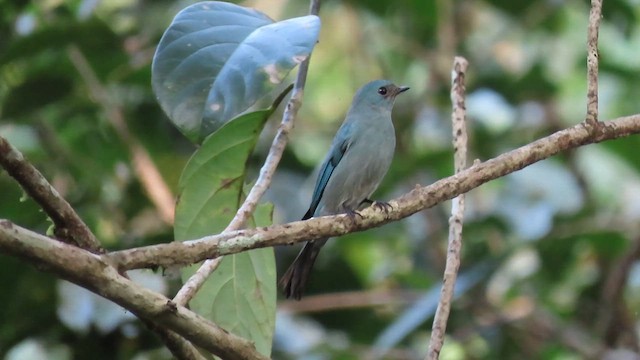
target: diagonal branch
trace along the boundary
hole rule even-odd
[[[173,302],[164,296],[141,286],[122,276],[101,257],[79,248],[59,242],[18,226],[6,220],[0,220],[0,251],[21,258],[39,268],[43,267],[62,278],[85,288],[122,306],[139,317],[161,325],[171,330],[197,345],[224,359],[235,360],[267,360],[264,356],[258,353],[251,342],[228,332],[188,309]]]
[[[258,203],[270,185],[277,166],[280,161],[287,143],[289,133],[293,127],[298,111],[302,104],[304,90],[310,59],[310,55],[300,65],[292,95],[286,107],[282,120],[272,144],[268,155],[260,171],[258,179],[234,217],[225,230],[225,232],[241,229],[255,210]],[[174,301],[179,304],[184,305],[188,303],[202,286],[206,280],[217,268],[221,262],[222,258],[206,260],[194,275],[190,277],[174,297]],[[320,0],[311,0],[309,14],[318,16],[320,5]]]
[[[54,223],[56,238],[64,242],[75,245],[95,253],[104,253],[102,246],[87,226],[71,206],[33,165],[25,159],[25,157],[4,138],[0,136],[0,164],[21,186],[26,193],[38,203]]]
[[[560,131],[487,161],[476,164],[457,174],[440,180],[428,186],[418,186],[410,192],[389,203],[394,207],[388,214],[370,207],[361,211],[362,216],[353,220],[345,215],[328,216],[256,229],[242,230],[228,232],[191,241],[155,245],[120,251],[103,256],[121,269],[180,266],[195,263],[203,260],[257,248],[289,244],[305,241],[311,238],[333,237],[356,231],[361,231],[404,218],[476,188],[483,184],[567,150],[586,145],[640,133],[640,114],[615,119],[602,124],[594,131],[588,126],[582,123]]]
[[[140,319],[148,329],[157,334],[176,360],[207,360],[207,358],[194,346],[187,340],[178,334],[164,327],[158,325],[146,319],[140,318]]]
[[[55,235],[59,239],[95,253],[100,253],[104,251],[95,236],[68,203],[50,184],[35,167],[26,160],[22,154],[5,139],[0,136],[0,163],[7,171],[45,211],[53,221],[55,226]],[[173,355],[180,359],[199,359],[197,350],[183,339],[168,330],[155,326],[149,321],[144,322],[163,339]]]

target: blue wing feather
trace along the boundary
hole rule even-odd
[[[310,207],[301,220],[305,220],[313,217],[322,197],[326,186],[333,172],[343,157],[349,146],[348,138],[345,138],[333,144],[331,153],[325,161],[321,169],[317,179]]]

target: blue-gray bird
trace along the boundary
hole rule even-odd
[[[345,213],[355,217],[357,208],[366,203],[374,203],[369,198],[379,185],[388,170],[393,158],[395,147],[395,132],[391,116],[391,112],[397,95],[410,88],[403,86],[397,86],[386,80],[376,80],[366,84],[357,91],[344,121],[333,140],[332,146],[323,163],[317,179],[311,203],[309,209],[302,219],[303,221],[312,217]],[[301,299],[312,268],[321,248],[328,239],[323,238],[308,241],[289,268],[281,278],[280,283],[287,298]],[[387,203],[375,203],[386,210]]]

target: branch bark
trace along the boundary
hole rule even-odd
[[[581,123],[543,138],[484,162],[478,163],[455,175],[440,180],[428,186],[418,186],[410,192],[390,202],[394,209],[388,213],[370,207],[359,212],[363,216],[352,219],[345,215],[328,216],[267,227],[229,232],[184,242],[175,242],[119,251],[103,255],[105,259],[122,269],[180,266],[195,263],[203,260],[257,248],[279,245],[288,245],[314,238],[339,236],[352,232],[365,230],[407,217],[413,214],[476,188],[485,183],[567,150],[586,145],[640,133],[640,114],[615,119],[605,123],[593,130],[590,126]]]
[[[55,225],[54,233],[57,239],[66,243],[75,245],[95,253],[103,253],[104,251],[100,243],[71,206],[33,165],[25,159],[22,153],[15,148],[4,138],[0,136],[0,164],[21,186],[26,193],[39,204]]]
[[[6,220],[0,220],[0,251],[23,259],[29,263],[85,288],[122,306],[139,317],[164,326],[197,345],[224,359],[235,360],[266,360],[266,357],[258,353],[251,342],[228,332],[188,309],[173,302],[164,296],[141,286],[122,276],[99,256],[77,247],[62,243],[18,226]]]
[[[599,61],[598,46],[599,27],[602,15],[602,0],[591,0],[591,6],[589,20],[587,39],[587,79],[588,83],[587,88],[587,111],[586,122],[592,126],[596,126],[598,122],[598,65]]]
[[[140,318],[147,328],[158,335],[175,358],[179,360],[207,360],[207,358],[187,340],[178,334],[166,328],[159,326],[148,320]]]
[[[444,342],[447,324],[453,298],[455,285],[460,264],[462,241],[462,235],[465,204],[465,195],[463,192],[452,200],[451,216],[449,220],[449,234],[447,256],[440,297],[434,319],[428,351],[426,356],[426,360],[437,360]],[[466,126],[465,89],[465,79],[468,63],[466,59],[461,57],[455,57],[453,62],[451,97],[452,105],[452,123],[454,154],[454,163],[455,173],[458,174],[466,169],[467,159],[467,146],[468,138]]]

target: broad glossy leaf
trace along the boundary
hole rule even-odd
[[[179,187],[181,192],[176,211],[174,232],[176,240],[194,239],[222,231],[232,219],[241,201],[247,161],[257,141],[264,124],[288,91],[284,91],[271,108],[243,115],[225,125],[205,140],[200,148],[191,158],[181,176]],[[220,266],[210,277],[190,304],[192,309],[215,322],[227,330],[254,341],[258,350],[268,356],[270,352],[275,320],[276,285],[275,276],[275,261],[272,248],[255,250],[225,257]],[[262,209],[258,216],[260,225],[269,224],[271,209]],[[197,265],[182,270],[183,279],[187,279],[198,269]]]
[[[312,15],[291,19],[275,23],[265,15],[255,10],[224,2],[208,1],[194,4],[178,13],[160,41],[152,64],[152,82],[154,91],[162,108],[174,124],[192,141],[198,142],[247,109],[279,83],[292,68],[309,56],[317,40],[320,26],[319,18]]]

